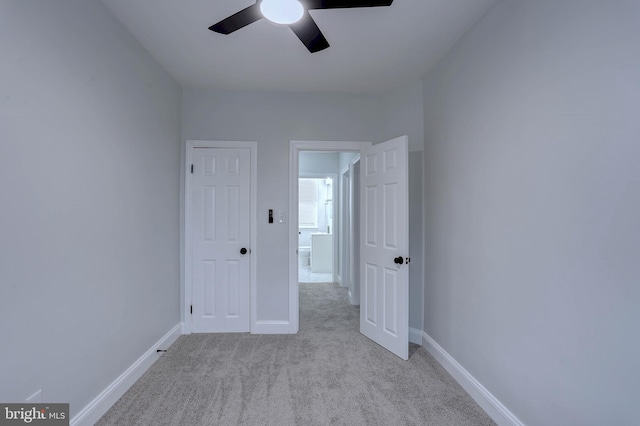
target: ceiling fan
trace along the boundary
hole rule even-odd
[[[394,0],[267,0],[258,0],[254,4],[209,27],[211,31],[227,35],[263,18],[277,24],[287,25],[296,35],[312,54],[330,47],[328,42],[311,16],[308,11],[318,9],[351,8],[385,6],[390,6]]]

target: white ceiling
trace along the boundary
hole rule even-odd
[[[208,30],[209,26],[252,4],[256,0],[101,0],[106,6],[183,88],[202,89],[233,89],[370,93],[391,90],[410,80],[421,78],[496,0],[397,0],[389,7],[319,10],[309,11],[331,45],[327,50],[311,54],[288,27],[273,24],[263,19],[226,36]]]

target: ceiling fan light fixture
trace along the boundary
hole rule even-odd
[[[390,6],[394,0],[279,0],[256,0],[256,2],[209,27],[211,31],[226,35],[230,34],[264,18],[276,24],[287,25],[306,47],[310,53],[315,53],[330,47],[329,43],[312,17],[307,10]]]
[[[304,14],[304,8],[298,0],[263,0],[260,4],[260,11],[266,19],[277,24],[282,24],[287,25],[292,24],[300,20]]]

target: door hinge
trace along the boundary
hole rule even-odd
[[[191,305],[190,308],[190,313],[193,314],[193,305]]]
[[[195,173],[194,172],[194,166],[195,165],[191,164],[191,174]]]

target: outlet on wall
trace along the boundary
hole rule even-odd
[[[34,394],[27,398],[26,402],[29,403],[41,403],[43,402],[42,397],[42,389],[37,390]]]

